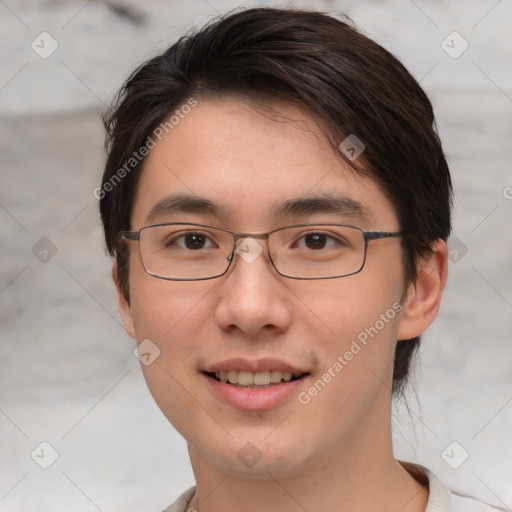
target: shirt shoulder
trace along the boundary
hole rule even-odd
[[[504,512],[505,509],[496,508],[477,499],[472,497],[463,495],[449,489],[438,479],[436,475],[423,466],[418,466],[424,471],[428,478],[429,482],[429,496],[427,506],[424,512]]]
[[[198,512],[193,509],[189,509],[187,508],[190,501],[195,492],[195,486],[186,491],[171,505],[161,512]]]
[[[461,495],[452,491],[451,494],[451,512],[498,512],[503,511],[506,509],[498,508],[494,507],[481,501],[471,497],[467,496]]]

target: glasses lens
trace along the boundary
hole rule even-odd
[[[315,226],[307,226],[289,227],[272,233],[269,238],[270,249],[273,261],[279,272],[289,277],[306,278],[317,278],[339,277],[357,272],[363,267],[365,252],[365,241],[363,232],[357,228],[335,225],[317,225]]]
[[[218,276],[224,273],[229,265],[228,258],[233,249],[233,238],[229,233],[220,229],[203,226],[193,226],[185,224],[175,224],[173,225],[151,226],[142,229],[140,239],[140,250],[143,263],[147,272],[158,277],[173,279],[200,279]]]

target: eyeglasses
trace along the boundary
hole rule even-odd
[[[225,275],[234,260],[235,252],[250,264],[264,251],[256,238],[268,239],[268,256],[274,267],[281,276],[294,279],[332,279],[356,274],[363,269],[366,259],[368,241],[404,236],[401,232],[366,231],[353,226],[340,224],[300,224],[278,228],[266,233],[237,233],[223,228],[194,223],[171,223],[147,225],[138,231],[121,231],[121,240],[138,242],[140,254],[145,271],[152,276],[163,279],[181,281],[213,279]]]

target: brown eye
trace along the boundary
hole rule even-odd
[[[185,241],[185,246],[190,249],[198,249],[203,248],[207,239],[204,235],[193,233],[195,234],[190,234],[183,237]]]
[[[305,236],[305,238],[306,246],[311,249],[319,249],[324,248],[327,242],[327,238],[326,235],[320,234],[310,234]]]
[[[176,234],[168,239],[165,243],[165,247],[169,249],[176,249],[174,248],[189,250],[199,250],[205,248],[210,248],[214,247],[211,240],[206,234],[198,232],[181,232],[181,234]]]

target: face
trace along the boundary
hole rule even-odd
[[[228,274],[211,280],[178,282],[155,278],[144,271],[136,242],[128,242],[131,252],[129,279],[131,304],[120,299],[121,310],[128,333],[140,342],[149,338],[161,353],[151,364],[142,366],[147,384],[163,413],[188,442],[192,456],[220,469],[254,477],[291,475],[327,458],[336,450],[352,451],[374,432],[377,437],[388,419],[395,345],[401,326],[400,302],[404,287],[399,237],[369,242],[365,268],[359,273],[341,278],[318,280],[294,280],[279,275],[268,258],[265,239],[257,239],[265,251],[251,263],[236,255]],[[272,107],[288,121],[259,113],[247,102],[228,98],[200,101],[148,154],[139,182],[130,226],[135,231],[152,222],[195,222],[224,227],[237,232],[258,233],[297,223],[344,223],[375,231],[399,231],[398,221],[392,205],[372,179],[357,175],[333,153],[315,120],[293,106],[281,103]],[[293,211],[282,218],[274,216],[275,207],[287,201],[328,196],[348,199],[359,208],[319,211]],[[164,197],[177,194],[201,197],[223,208],[221,212],[162,210],[149,219],[148,214]],[[222,370],[242,379],[254,379],[253,373],[267,373],[280,382],[249,388],[217,381]]]

